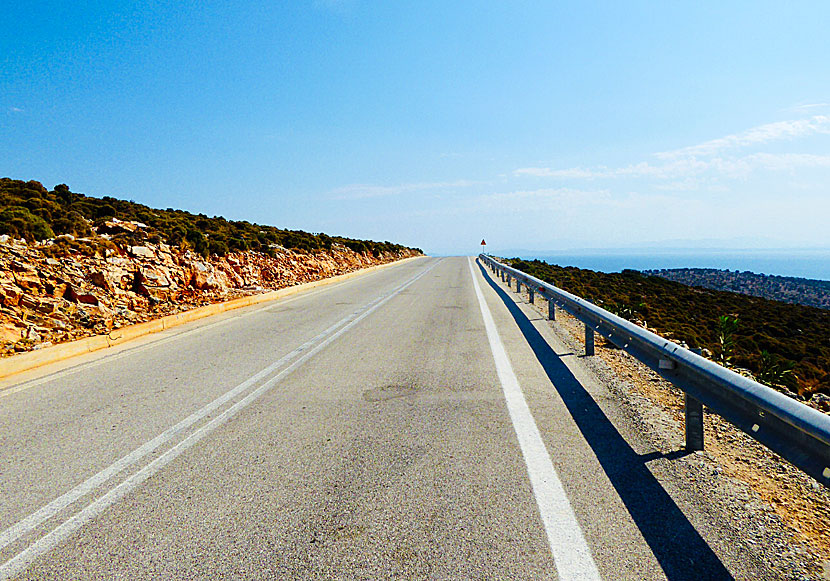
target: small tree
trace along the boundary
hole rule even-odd
[[[764,349],[761,353],[760,369],[757,377],[758,381],[771,387],[784,387],[794,390],[798,378],[794,372],[795,362],[785,359]]]
[[[717,348],[720,363],[725,366],[730,366],[733,357],[735,344],[735,334],[738,328],[739,322],[738,316],[723,315],[718,317],[717,327],[718,349]]]

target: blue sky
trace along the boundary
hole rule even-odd
[[[830,34],[830,2],[370,2],[362,0],[311,0],[304,2],[18,2],[4,8],[5,33],[0,40],[0,175],[69,185],[72,190],[285,227],[406,243],[433,253],[473,253],[485,237],[492,248],[557,249],[648,245],[795,246],[830,247]]]

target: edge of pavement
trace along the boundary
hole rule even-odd
[[[149,321],[115,329],[106,335],[97,335],[32,351],[0,360],[0,379],[7,379],[15,375],[96,351],[122,345],[127,342],[190,322],[236,309],[274,301],[315,288],[339,282],[388,267],[423,258],[425,256],[415,256],[346,273],[263,293],[247,296],[207,305]]]

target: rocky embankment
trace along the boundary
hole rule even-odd
[[[0,235],[0,356],[7,356],[89,336],[106,334],[116,328],[138,323],[212,303],[325,278],[416,255],[415,251],[406,250],[374,256],[370,253],[359,253],[335,244],[330,250],[307,253],[275,247],[272,256],[257,252],[237,252],[207,259],[196,253],[162,243],[122,246],[109,242],[109,234],[100,235],[102,253],[91,256],[76,252],[54,240],[33,244]],[[110,231],[139,229],[141,224],[115,221],[105,224]]]

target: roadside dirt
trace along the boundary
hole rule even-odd
[[[785,579],[812,580],[830,580],[830,491],[715,414],[706,412],[704,419],[705,451],[679,457],[674,462],[683,463],[694,486],[703,490],[716,511],[723,512],[744,539]],[[665,453],[682,450],[684,445],[683,393],[636,359],[597,336],[596,353],[589,366],[618,395],[644,428],[656,448]],[[584,349],[584,328],[581,322],[557,309],[557,321],[549,323],[560,337],[577,349]],[[546,316],[547,303],[539,299],[535,307]]]

